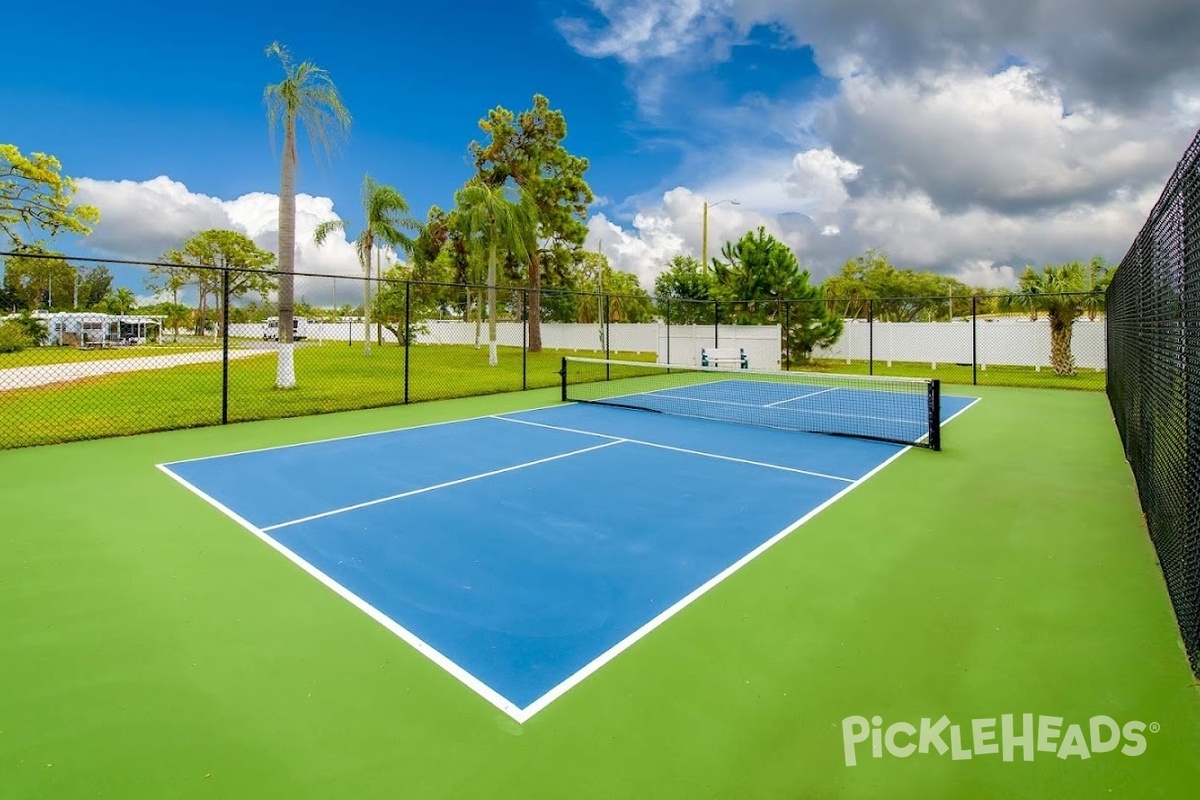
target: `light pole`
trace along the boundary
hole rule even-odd
[[[707,272],[709,267],[708,256],[708,212],[710,205],[714,207],[723,203],[728,202],[732,205],[740,205],[739,201],[735,199],[726,199],[710,204],[705,200],[703,208],[702,245],[702,263],[704,272]]]

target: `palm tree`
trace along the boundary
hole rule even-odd
[[[420,222],[404,215],[411,211],[404,196],[391,186],[378,184],[368,174],[364,179],[361,196],[365,225],[355,240],[356,251],[365,276],[364,285],[364,335],[365,352],[370,354],[370,311],[371,303],[370,288],[371,258],[377,244],[403,250],[411,255],[415,246],[415,239],[404,233],[404,229],[420,229]],[[317,226],[314,236],[315,242],[318,246],[322,245],[332,231],[345,231],[345,223],[342,219],[323,222]]]
[[[459,223],[467,240],[476,249],[485,251],[487,256],[487,310],[489,321],[489,364],[494,366],[498,364],[496,334],[496,279],[498,256],[501,250],[510,254],[515,261],[522,262],[528,259],[530,251],[537,246],[535,241],[537,217],[536,205],[531,195],[522,188],[515,195],[504,186],[491,186],[474,179],[456,193],[455,201],[461,212]]]
[[[295,386],[295,378],[292,346],[294,299],[293,275],[295,262],[295,191],[297,164],[296,143],[296,121],[300,121],[315,149],[319,146],[328,153],[331,133],[349,128],[350,116],[327,72],[308,61],[296,65],[292,63],[288,50],[277,41],[266,48],[266,55],[279,57],[286,76],[280,83],[267,86],[264,95],[270,129],[273,135],[277,123],[282,122],[284,130],[279,207],[278,253],[280,276],[278,293],[279,317],[279,358],[276,383],[277,388],[291,388]]]
[[[1076,375],[1071,348],[1073,324],[1096,299],[1093,289],[1089,289],[1087,272],[1080,262],[1070,262],[1066,264],[1045,267],[1040,273],[1028,265],[1018,280],[1018,291],[1004,293],[1000,298],[1001,309],[1020,308],[1029,311],[1033,320],[1039,312],[1045,312],[1049,320],[1051,336],[1051,364],[1056,374],[1062,376]]]
[[[1084,308],[1090,321],[1094,321],[1097,315],[1104,312],[1105,307],[1106,291],[1113,277],[1113,271],[1109,264],[1100,256],[1094,256],[1088,267],[1087,294],[1084,299]]]

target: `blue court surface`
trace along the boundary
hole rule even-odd
[[[587,404],[570,403],[528,411],[165,464],[160,468],[284,554],[513,718],[523,722],[767,547],[904,451],[904,445],[796,432]],[[943,421],[965,410],[975,398],[942,396]]]

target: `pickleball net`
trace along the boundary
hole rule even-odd
[[[936,379],[924,379],[693,366],[577,357],[563,357],[561,379],[563,401],[604,405],[777,429],[868,439],[940,450],[940,382]]]

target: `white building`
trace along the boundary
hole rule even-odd
[[[98,312],[50,312],[39,310],[32,312],[31,317],[43,323],[47,329],[47,337],[40,344],[56,346],[99,347],[138,344],[157,340],[162,329],[163,316],[113,315]],[[1,319],[16,319],[20,315],[10,315]]]

